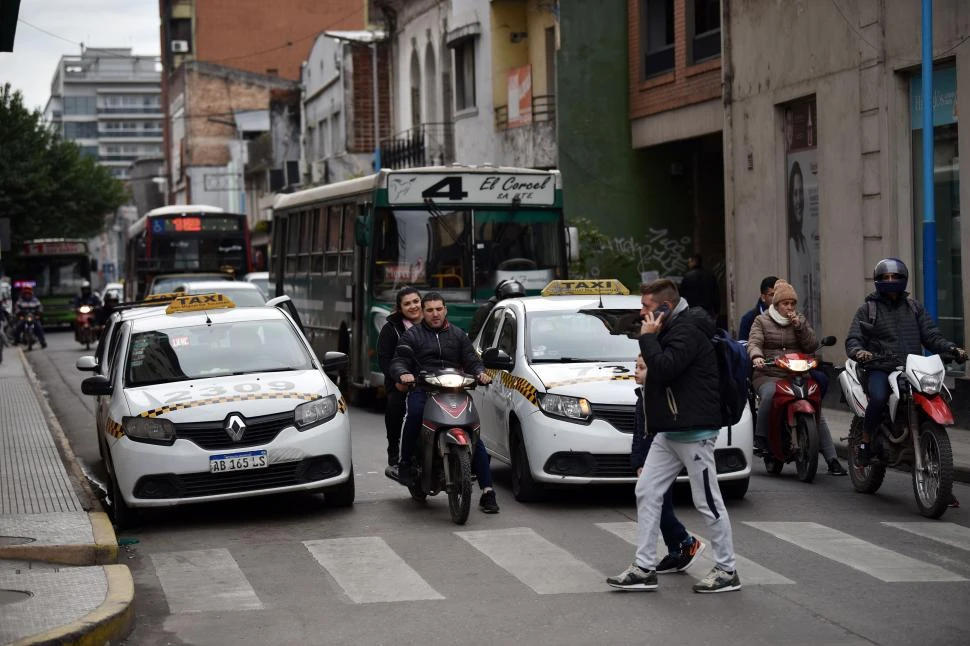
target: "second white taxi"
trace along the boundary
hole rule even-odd
[[[639,350],[637,321],[641,305],[639,296],[633,296],[616,280],[554,281],[542,292],[551,295],[506,299],[496,305],[474,342],[493,378],[492,384],[472,391],[481,417],[481,437],[490,454],[511,467],[513,497],[522,502],[538,499],[546,486],[633,483],[637,478],[630,464],[636,409],[634,366]],[[728,498],[743,498],[749,485],[753,446],[753,426],[751,412],[746,408],[738,423],[721,429],[714,452],[721,492]],[[686,474],[677,479],[687,483]]]
[[[277,306],[236,308],[230,299],[218,293],[175,297],[166,308],[150,307],[134,316],[118,315],[106,357],[78,359],[78,368],[96,372],[81,383],[83,393],[98,396],[98,438],[109,479],[110,510],[117,526],[131,525],[137,508],[167,506],[292,491],[323,491],[328,505],[351,506],[355,496],[349,419],[346,405],[328,374],[346,364],[346,355],[330,352],[320,363],[293,319]]]

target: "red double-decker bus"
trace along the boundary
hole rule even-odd
[[[126,251],[126,293],[129,298],[139,298],[145,295],[149,284],[159,275],[176,273],[229,273],[241,277],[252,270],[252,257],[247,219],[244,214],[227,213],[221,208],[202,205],[174,205],[151,210],[129,227]]]

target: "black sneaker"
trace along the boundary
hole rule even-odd
[[[691,537],[691,543],[685,547],[679,552],[668,554],[660,563],[657,567],[657,574],[667,573],[683,572],[696,562],[696,561],[703,552],[706,546],[703,542],[695,537]]]
[[[482,493],[479,504],[480,508],[484,513],[493,514],[499,513],[499,506],[497,505],[496,496],[494,490],[490,490]]]
[[[634,563],[617,576],[607,578],[605,582],[612,587],[624,590],[654,590],[658,587],[656,570],[646,571]]]
[[[764,457],[770,455],[770,448],[767,439],[756,435],[754,438],[753,455],[757,457]]]
[[[847,476],[847,471],[843,467],[837,458],[832,458],[828,463],[828,471],[829,475],[836,476]]]
[[[402,462],[398,464],[398,482],[402,485],[408,487],[413,487],[416,483],[412,466]]]
[[[860,467],[868,467],[872,457],[870,444],[864,442],[857,445],[856,456],[856,464]]]

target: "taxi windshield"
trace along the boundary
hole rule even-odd
[[[133,387],[222,376],[276,371],[307,370],[314,367],[308,351],[287,322],[279,320],[265,320],[206,325],[197,325],[134,333],[130,341],[125,385]]]
[[[530,312],[527,318],[527,351],[530,362],[535,363],[595,362],[604,361],[634,361],[639,351],[638,342],[627,332],[628,322],[634,321],[639,311],[602,310],[602,315],[598,310]],[[617,319],[623,320],[619,327],[616,323]],[[612,316],[604,316],[607,312]]]

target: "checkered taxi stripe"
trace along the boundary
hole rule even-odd
[[[519,392],[533,405],[538,406],[537,390],[530,382],[521,377],[516,377],[505,371],[500,371],[493,369],[487,369],[486,371],[493,379],[499,378],[504,386]]]
[[[123,435],[122,425],[119,423],[109,419],[107,422],[106,433],[116,438],[121,438]]]
[[[321,398],[320,394],[312,393],[284,392],[273,392],[269,393],[252,393],[214,397],[177,403],[145,411],[139,414],[138,417],[155,418],[173,412],[207,405],[240,401],[245,401],[279,399],[298,399],[306,401],[316,400]]]
[[[346,413],[347,409],[347,404],[344,398],[341,396],[338,400],[338,412],[341,413]]]

